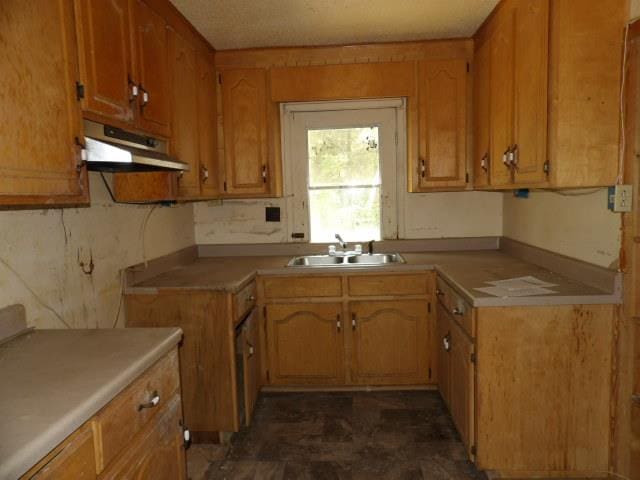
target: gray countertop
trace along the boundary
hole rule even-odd
[[[178,343],[183,335],[179,328],[138,329],[88,330],[35,330],[0,345],[0,383],[2,390],[0,397],[0,480],[14,480],[23,474],[110,401],[121,391]]]
[[[154,277],[127,288],[127,293],[155,293],[159,290],[172,289],[200,289],[235,292],[254,279],[256,275],[272,275],[285,274],[289,275],[334,274],[338,272],[382,272],[435,270],[455,288],[475,307],[577,304],[617,304],[622,301],[619,292],[602,290],[528,262],[498,250],[482,250],[484,251],[402,253],[407,263],[372,267],[368,266],[330,267],[286,267],[292,256],[259,256],[215,257],[199,258],[191,263],[170,269]],[[485,282],[531,275],[554,285],[554,294],[523,297],[496,297],[474,289],[488,286]]]

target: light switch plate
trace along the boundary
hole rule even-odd
[[[608,188],[608,208],[614,212],[630,212],[632,209],[632,185],[616,185]]]

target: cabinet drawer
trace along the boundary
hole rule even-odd
[[[266,298],[293,298],[316,297],[336,297],[342,295],[342,289],[341,278],[336,276],[324,276],[306,277],[295,276],[291,277],[268,277],[264,279],[264,292]]]
[[[243,318],[245,314],[253,308],[256,302],[256,286],[255,282],[252,282],[247,285],[241,290],[233,296],[234,320],[234,324],[238,322]]]
[[[94,429],[96,445],[96,457],[97,471],[101,472],[117,455],[124,448],[130,444],[132,438],[145,426],[179,389],[179,377],[177,348],[159,361],[122,392],[100,412],[95,417]]]
[[[356,275],[348,277],[348,286],[349,294],[355,296],[407,295],[427,295],[431,293],[431,288],[430,275],[426,274],[398,274],[372,275]]]
[[[442,279],[438,277],[437,284],[436,293],[438,300],[449,313],[451,313],[452,317],[471,338],[475,337],[475,329],[474,314],[472,306],[464,299],[447,283]]]

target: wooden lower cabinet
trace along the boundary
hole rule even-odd
[[[186,465],[184,447],[184,434],[177,350],[173,349],[152,366],[115,397],[92,418],[86,422],[25,474],[19,480],[87,480],[91,479],[110,480],[122,479],[133,480],[184,480],[186,476]]]
[[[429,381],[428,334],[428,313],[424,300],[395,300],[393,301],[366,301],[349,303],[349,318],[352,335],[352,351],[351,362],[352,382],[356,384],[379,385],[424,384]]]
[[[266,309],[267,337],[270,371],[270,380],[272,384],[340,384],[344,382],[344,322],[342,316],[342,305],[338,303],[294,303],[268,305]]]
[[[260,372],[260,344],[255,340],[258,317],[254,311],[255,295],[249,295],[256,290],[252,283],[236,294],[221,291],[193,290],[162,291],[146,294],[125,294],[126,327],[180,327],[183,331],[183,339],[179,351],[185,422],[193,432],[194,442],[217,440],[219,432],[236,432],[252,415],[258,387],[254,372]],[[244,359],[243,378],[239,378],[237,359]],[[240,336],[240,351],[236,346],[236,334]],[[242,399],[238,389],[238,384],[245,394]],[[244,407],[245,416],[240,419]]]
[[[475,407],[474,387],[475,389],[474,345],[473,340],[467,336],[460,326],[454,320],[451,324],[449,353],[450,359],[450,374],[451,378],[449,407],[454,422],[462,440],[470,456],[473,456],[475,449],[474,441]]]
[[[182,480],[186,479],[185,456],[183,445],[183,434],[181,426],[181,405],[179,396],[175,396],[164,412],[151,428],[143,434],[142,438],[133,445],[100,476],[101,480],[133,479],[140,480],[151,479]]]
[[[437,344],[438,386],[439,391],[446,405],[450,408],[451,377],[450,370],[450,339],[452,324],[453,321],[443,305],[438,302],[437,309]]]

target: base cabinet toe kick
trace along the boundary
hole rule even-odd
[[[609,422],[614,362],[614,305],[574,305],[472,308],[452,286],[439,277],[436,294],[438,299],[437,314],[439,389],[471,458],[481,470],[492,471],[504,477],[519,477],[606,476],[609,462]]]

